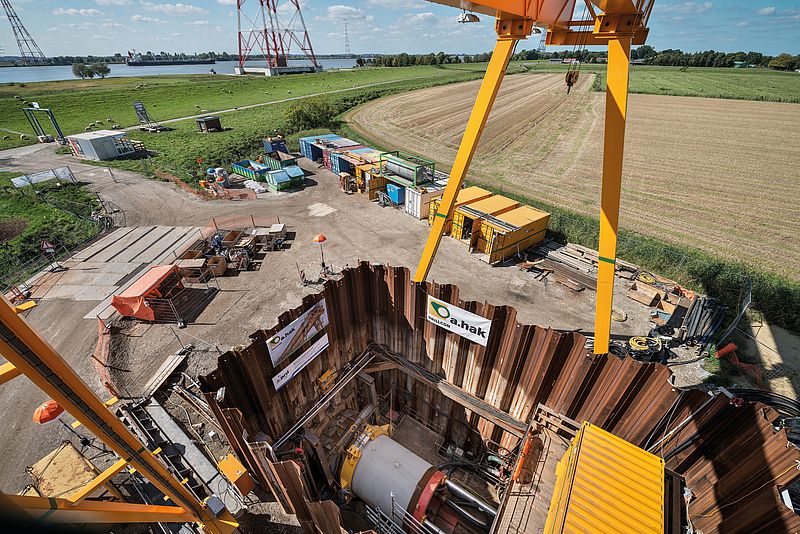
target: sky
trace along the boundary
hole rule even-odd
[[[188,0],[163,3],[156,0],[88,0],[72,1],[40,0],[11,0],[20,18],[46,55],[109,55],[134,49],[138,51],[169,52],[236,51],[236,0]],[[481,16],[480,23],[462,24],[457,23],[458,10],[421,0],[301,0],[302,10],[315,52],[319,54],[343,53],[345,49],[344,23],[347,19],[350,49],[354,53],[416,53],[439,52],[472,54],[491,50],[495,36],[491,17]],[[800,54],[800,0],[708,1],[656,1],[647,44],[657,49],[678,48],[683,50],[756,51],[772,55],[782,52]],[[18,52],[8,21],[0,17],[0,54],[15,56]],[[279,0],[280,21],[287,24],[294,6],[289,0]],[[257,13],[258,0],[245,0],[243,11],[253,19]],[[536,49],[539,36],[532,36],[517,49]]]

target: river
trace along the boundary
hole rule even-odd
[[[192,74],[207,74],[212,68],[218,74],[232,74],[237,61],[218,61],[214,64],[208,65],[137,66],[132,68],[125,64],[108,64],[112,77],[154,76],[161,75]],[[68,80],[75,79],[71,66],[33,66],[29,67],[0,67],[0,83],[23,83]],[[355,66],[355,59],[319,59],[319,63],[326,69],[351,68]],[[289,65],[308,65],[309,62],[301,60],[289,60]]]

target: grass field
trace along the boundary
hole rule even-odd
[[[47,259],[41,255],[40,243],[45,239],[57,245],[60,251],[68,250],[97,234],[99,228],[97,224],[87,219],[93,210],[98,209],[96,198],[79,185],[73,184],[51,187],[45,184],[36,186],[36,191],[31,187],[15,189],[9,181],[18,175],[0,171],[0,290],[8,284],[20,282],[38,270]]]
[[[739,261],[800,281],[800,249],[796,245],[800,229],[796,206],[800,161],[800,104],[638,95],[630,96],[621,217],[621,227],[679,245],[690,245],[735,261]],[[470,180],[597,218],[602,155],[604,94],[590,91],[592,76],[583,77],[567,98],[559,74],[511,76],[502,87],[471,169]],[[381,146],[404,149],[433,159],[445,169],[452,163],[478,84],[474,82],[397,95],[361,106],[346,115],[349,127]]]
[[[630,76],[630,92],[634,93],[679,96],[694,96],[746,100],[800,103],[800,74],[763,69],[701,68],[690,68],[632,65]],[[517,62],[533,72],[566,72],[568,66],[541,62]],[[595,74],[599,75],[595,87],[600,90],[604,90],[605,65],[597,64],[585,64],[580,67],[581,76]]]
[[[147,160],[124,160],[102,163],[150,175],[155,169],[165,170],[189,182],[190,174],[199,172],[210,166],[222,166],[229,167],[231,163],[247,158],[254,158],[261,153],[261,140],[275,131],[291,134],[296,133],[287,130],[285,118],[286,109],[291,104],[286,102],[227,113],[221,116],[222,123],[226,131],[209,135],[199,134],[193,120],[179,121],[169,125],[174,130],[157,134],[135,131],[130,132],[131,138],[142,140],[155,155]],[[336,110],[343,111],[363,102],[391,94],[437,85],[476,79],[482,75],[481,70],[456,70],[431,68],[420,72],[435,74],[413,77],[394,83],[380,85],[327,95]],[[196,162],[202,158],[202,165]],[[385,71],[395,69],[379,69]]]
[[[138,124],[132,105],[133,101],[142,101],[154,119],[159,121],[208,112],[326,92],[411,79],[435,79],[451,77],[460,73],[467,77],[486,68],[484,64],[475,64],[465,71],[434,67],[374,68],[352,71],[334,71],[315,74],[275,77],[207,75],[165,76],[134,78],[110,78],[103,80],[82,80],[6,85],[0,85],[0,128],[32,135],[32,131],[21,110],[24,100],[52,108],[62,129],[66,134],[81,132],[91,123],[99,120],[102,124],[96,128],[109,128],[114,122],[124,127]],[[0,150],[23,144],[17,135],[0,130]],[[47,131],[53,131],[43,115],[41,120]],[[113,123],[106,122],[109,116],[113,119]],[[10,139],[1,139],[6,134]]]

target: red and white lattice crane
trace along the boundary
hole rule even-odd
[[[295,53],[303,53],[314,68],[319,68],[302,14],[299,0],[237,0],[238,26],[239,69],[244,69],[246,62],[264,61],[267,68],[287,67],[289,55],[294,47]]]

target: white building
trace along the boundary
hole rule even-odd
[[[112,130],[99,130],[67,136],[68,142],[76,155],[83,158],[100,161],[113,159],[136,152],[126,133]]]

